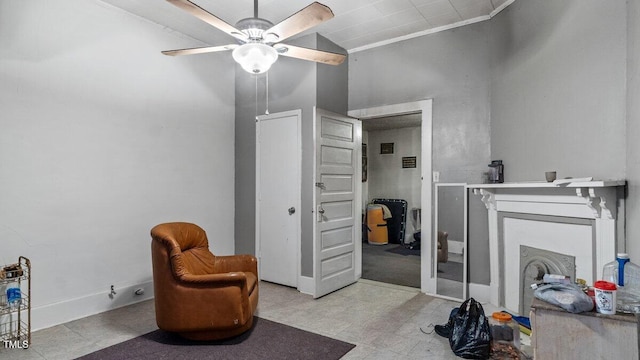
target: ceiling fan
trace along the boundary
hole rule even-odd
[[[232,56],[242,67],[246,71],[253,74],[265,73],[277,59],[279,55],[333,65],[339,65],[344,61],[345,55],[290,45],[281,43],[284,40],[313,27],[334,17],[334,15],[330,8],[316,1],[275,25],[269,21],[258,17],[258,0],[254,0],[254,17],[242,19],[233,26],[188,0],[166,0],[174,5],[237,39],[238,43],[219,46],[202,47],[162,51],[163,54],[171,56],[197,54],[233,50]]]

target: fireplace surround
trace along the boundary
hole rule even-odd
[[[554,182],[532,182],[489,184],[471,184],[466,187],[481,197],[488,211],[490,271],[489,298],[490,303],[517,313],[523,312],[522,295],[522,282],[520,258],[522,246],[558,253],[575,258],[575,277],[584,279],[591,284],[596,281],[605,264],[615,258],[616,252],[623,251],[625,246],[623,236],[618,236],[618,228],[623,226],[624,214],[624,180],[593,181],[589,180],[564,181]]]

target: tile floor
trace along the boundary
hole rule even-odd
[[[352,285],[316,300],[291,288],[264,282],[260,286],[260,300],[257,316],[352,343],[358,345],[342,359],[459,359],[453,355],[445,338],[440,337],[433,332],[433,325],[446,323],[451,308],[458,306],[457,302],[432,297],[421,293],[416,289],[365,280],[361,280]],[[157,329],[155,318],[153,300],[150,300],[34,332],[30,349],[0,349],[0,358],[21,360],[28,359],[72,359]],[[485,307],[485,312],[494,311]]]

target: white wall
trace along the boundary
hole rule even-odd
[[[147,296],[152,296],[149,229],[158,223],[170,221],[192,221],[208,230],[212,251],[221,254],[233,254],[234,122],[233,65],[230,59],[211,55],[177,58],[162,56],[159,51],[186,45],[192,41],[97,1],[68,0],[63,2],[32,1],[0,1],[0,170],[0,263],[15,262],[19,254],[30,258],[33,264],[32,302],[33,308],[33,329],[43,328],[135,301],[129,287],[141,284],[147,287]],[[115,284],[118,294],[112,301],[107,295],[110,284]]]
[[[414,231],[410,218],[410,210],[415,207],[420,209],[421,199],[421,128],[417,127],[407,127],[394,129],[369,131],[368,138],[368,151],[369,157],[368,180],[369,184],[368,195],[368,202],[376,198],[403,199],[407,201],[407,224],[405,234],[405,242],[410,242]],[[402,157],[409,157],[416,156],[417,168],[402,168]],[[380,154],[380,143],[394,143],[394,154]]]

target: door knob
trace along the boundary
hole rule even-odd
[[[288,210],[289,215],[293,215],[295,213],[295,209],[294,207],[290,207]]]
[[[317,222],[322,222],[323,220],[324,215],[325,211],[320,204],[319,206],[318,204],[317,209]]]

